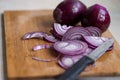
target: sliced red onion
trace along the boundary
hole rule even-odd
[[[87,48],[85,52],[84,54],[83,52],[83,55],[87,55],[93,51],[93,49],[91,48]]]
[[[58,60],[58,64],[62,67],[66,69],[69,67],[70,67],[74,64],[74,60],[73,62],[72,58],[68,57],[63,57],[59,62]]]
[[[70,67],[74,64],[80,59],[84,56],[92,52],[93,50],[91,48],[87,48],[87,49],[83,54],[70,56],[71,55],[64,55],[58,63],[60,66],[66,69]]]
[[[86,29],[93,35],[91,36],[96,36],[100,37],[102,35],[102,31],[98,28],[96,27],[91,26],[84,28]]]
[[[42,49],[47,49],[51,48],[51,45],[45,44],[41,44],[43,45],[38,45],[33,47],[33,50],[36,51]]]
[[[46,35],[44,36],[45,40],[46,40],[50,42],[55,42],[59,40],[57,39],[52,35]]]
[[[81,35],[90,36],[91,34],[89,31],[82,27],[74,27],[72,28],[71,28],[64,34],[62,39],[63,41],[70,40],[80,40],[81,39]]]
[[[62,37],[68,29],[72,28],[73,26],[62,25],[58,23],[54,23],[52,33],[54,36],[61,39]]]
[[[89,44],[87,45],[91,48],[95,49],[96,48],[104,42],[108,40],[110,38],[101,37],[89,36],[83,36],[84,41]],[[111,50],[113,45],[111,45],[110,50]],[[109,49],[108,48],[108,50],[109,50]]]
[[[61,40],[62,36],[58,35],[54,30],[50,30],[50,31],[54,37],[55,37],[60,40]]]
[[[53,46],[55,50],[63,54],[68,55],[72,55],[81,54],[85,52],[88,47],[88,45],[84,42],[76,40],[72,40],[70,41],[63,41],[55,42],[55,44]]]
[[[93,51],[93,49],[89,48],[87,48],[85,52],[82,54],[69,56],[70,55],[66,55],[63,57],[71,57],[73,59],[74,63],[75,63],[84,56],[87,55]]]
[[[59,54],[57,57],[50,59],[43,59],[36,57],[32,57],[33,60],[35,60],[43,62],[49,62],[57,60],[60,56]]]
[[[40,38],[40,39],[44,37],[47,33],[37,31],[35,32],[30,32],[25,34],[22,39],[27,39],[36,38]]]

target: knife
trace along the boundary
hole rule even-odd
[[[100,57],[103,55],[114,42],[114,39],[110,39],[106,41],[102,44],[89,54],[80,59],[80,60],[71,67],[66,70],[61,76],[56,79],[57,80],[75,80],[78,75],[84,70],[87,65],[92,64]]]

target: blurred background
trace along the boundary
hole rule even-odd
[[[62,1],[64,0],[0,0],[0,18],[1,20],[1,14],[5,12],[3,11],[10,10],[40,10],[49,9],[53,9]],[[81,0],[83,3],[87,5],[88,8],[90,6],[97,3],[102,5],[106,7],[110,13],[111,19],[111,21],[112,19],[111,24],[109,29],[115,38],[118,42],[120,45],[120,21],[119,23],[120,17],[120,0]],[[2,21],[0,20],[0,80],[3,80],[3,64],[2,59],[3,61],[2,54]]]

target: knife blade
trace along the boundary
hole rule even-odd
[[[79,74],[84,70],[87,65],[92,64],[106,52],[110,46],[114,43],[114,39],[110,39],[106,41],[102,44],[89,54],[83,57],[76,63],[71,67],[66,70],[61,76],[56,79],[57,80],[75,80],[78,75]]]

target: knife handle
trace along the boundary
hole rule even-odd
[[[93,64],[94,62],[95,61],[87,56],[85,56],[82,58],[76,63],[71,67],[66,70],[61,76],[56,79],[57,80],[75,80],[75,79],[85,68],[88,64]]]

